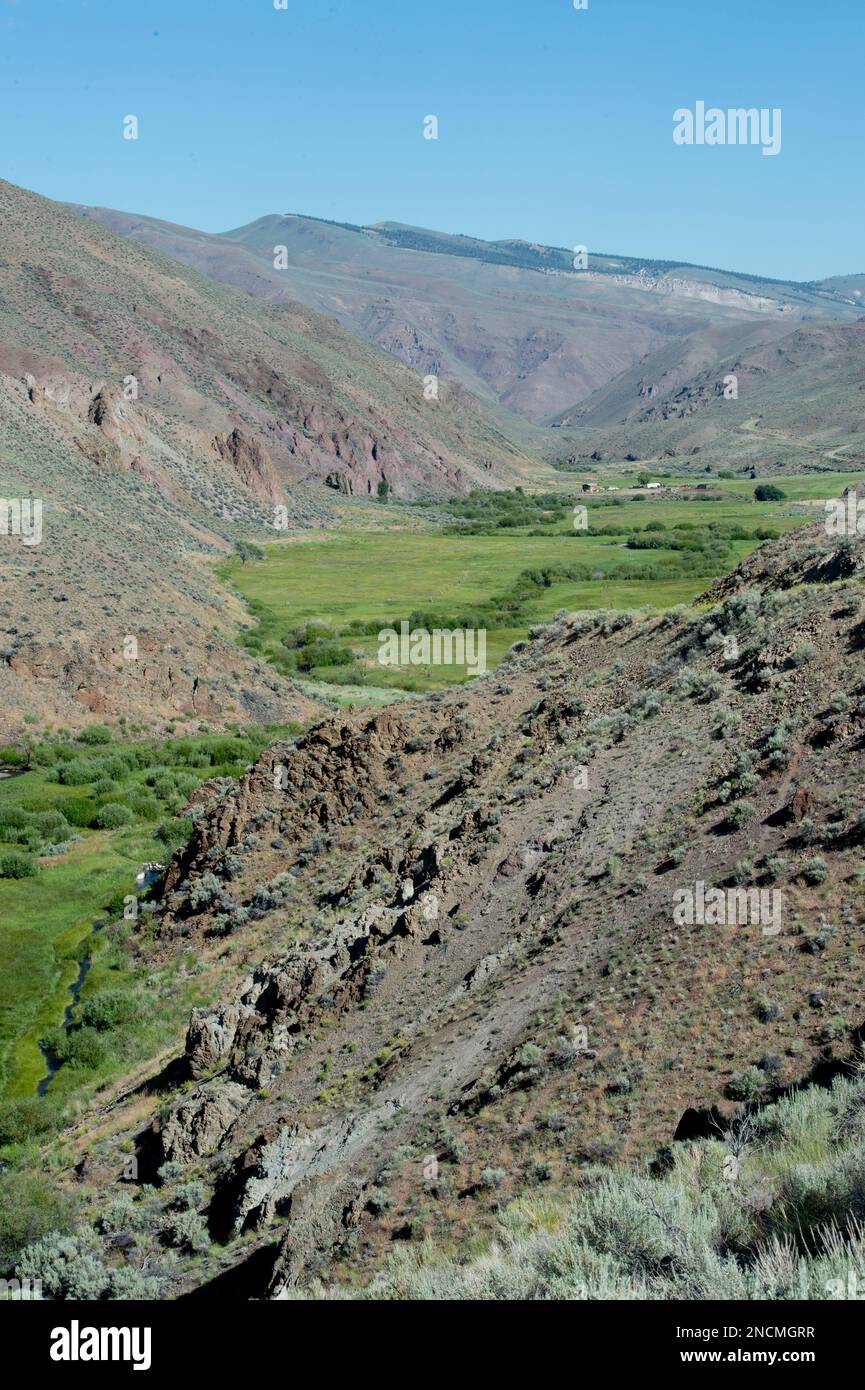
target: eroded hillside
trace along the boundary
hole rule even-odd
[[[374,714],[327,720],[295,743],[273,745],[240,783],[215,795],[168,874],[158,917],[130,938],[141,961],[187,960],[222,979],[220,1003],[194,1013],[183,1052],[154,1075],[140,1074],[67,1134],[78,1167],[66,1180],[97,1216],[136,1152],[140,1196],[130,1205],[124,1246],[103,1235],[105,1260],[158,1274],[168,1288],[277,1297],[319,1276],[363,1281],[395,1243],[443,1232],[450,1247],[482,1237],[504,1200],[539,1184],[558,1192],[579,1183],[587,1164],[648,1157],[680,1138],[720,1129],[744,1102],[769,1098],[809,1077],[827,1078],[848,1058],[865,1016],[861,755],[865,722],[865,626],[861,580],[865,550],[811,529],[765,547],[701,605],[659,617],[637,614],[562,616],[471,688]],[[763,890],[768,916],[683,923],[675,904],[699,888]],[[192,1206],[216,1243],[190,1263],[202,1243],[173,1236],[178,1203]],[[162,1263],[152,1240],[182,1247]]]
[[[516,240],[491,243],[391,222],[361,227],[292,214],[273,214],[224,234],[209,234],[148,217],[109,209],[80,207],[81,214],[209,274],[265,300],[295,299],[336,318],[351,332],[374,343],[418,371],[438,373],[538,424],[588,400],[592,407],[624,373],[661,374],[668,359],[695,339],[705,348],[715,336],[747,343],[756,325],[763,334],[788,331],[799,318],[851,318],[857,310],[853,294],[676,264],[589,252],[587,269],[574,270],[574,252]],[[275,249],[283,247],[284,261],[275,269]]]

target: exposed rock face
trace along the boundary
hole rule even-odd
[[[348,1117],[338,1122],[308,1130],[295,1125],[265,1131],[244,1155],[237,1169],[238,1189],[234,1214],[235,1231],[263,1225],[285,1210],[300,1181],[347,1172],[355,1154],[362,1150],[370,1133],[392,1120],[396,1112],[395,1103],[389,1102],[358,1117]]]
[[[240,1014],[239,1006],[231,1005],[222,1010],[213,1011],[194,1009],[187,1036],[186,1051],[193,1077],[199,1077],[213,1071],[228,1055],[235,1037]]]
[[[214,445],[219,456],[232,466],[243,483],[254,497],[263,502],[282,503],[286,501],[285,491],[275,472],[273,464],[263,443],[239,428],[229,434],[215,437]]]
[[[325,480],[327,485],[338,491],[344,495],[352,495],[354,490],[353,480],[344,472],[339,470],[335,470],[327,475]]]
[[[146,431],[131,402],[126,400],[120,388],[116,386],[104,385],[91,401],[87,418],[100,429],[106,437],[123,451],[133,445],[143,443],[146,437]]]
[[[187,1164],[216,1150],[248,1103],[248,1093],[242,1085],[229,1083],[216,1090],[193,1092],[175,1111],[160,1132],[159,1137],[164,1159]]]
[[[212,794],[188,846],[170,865],[154,950],[162,958],[189,952],[206,961],[226,935],[242,961],[217,1006],[194,1011],[187,1038],[180,1089],[164,1098],[143,1148],[206,1175],[210,1229],[220,1241],[244,1231],[263,1249],[278,1241],[277,1261],[257,1293],[279,1298],[351,1258],[361,1279],[394,1241],[423,1233],[423,1195],[437,1186],[475,1234],[490,1218],[487,1171],[500,1175],[499,1201],[523,1191],[540,1161],[552,1187],[566,1189],[600,1158],[643,1159],[671,1142],[684,1116],[730,1115],[735,1075],[771,1057],[772,1084],[791,1084],[846,1057],[863,1017],[865,929],[850,893],[865,834],[859,761],[865,729],[865,646],[858,640],[857,585],[804,577],[831,574],[838,549],[819,528],[763,548],[758,579],[746,586],[750,560],[718,608],[663,616],[597,614],[560,620],[485,680],[436,700],[332,719],[292,743],[274,744],[238,784]],[[756,918],[718,924],[674,916],[679,891],[749,884],[781,893],[782,909],[767,932]],[[814,659],[792,667],[783,658],[807,635]],[[736,632],[740,655],[731,662],[717,636]],[[826,1032],[824,1009],[842,1022]],[[808,863],[818,853],[827,877]]]

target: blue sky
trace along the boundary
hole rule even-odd
[[[591,0],[585,12],[564,0],[288,0],[288,10],[275,11],[272,0],[0,0],[0,175],[54,198],[129,209],[214,231],[235,227],[270,211],[296,211],[346,221],[397,220],[490,238],[513,236],[559,245],[668,258],[799,279],[865,270],[862,67],[865,56],[865,3],[855,0]],[[749,146],[679,147],[672,141],[673,111],[702,100],[709,106],[781,108],[783,145],[774,159]],[[132,113],[140,119],[139,141],[122,139],[122,118]],[[423,140],[423,117],[438,116],[439,140]]]

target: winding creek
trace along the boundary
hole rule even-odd
[[[77,978],[70,987],[70,1001],[64,1012],[63,1028],[68,1035],[73,1025],[74,1011],[92,963],[92,957],[90,949],[81,959]],[[63,1063],[52,1046],[40,1040],[39,1047],[47,1066],[48,1071],[37,1086],[37,1096],[43,1097]],[[93,927],[93,937],[107,925],[104,921],[96,921]]]
[[[73,1027],[75,1010],[92,963],[92,942],[107,924],[105,920],[95,920],[91,935],[87,939],[87,948],[80,961],[78,975],[69,988],[70,999],[64,1011],[63,1028],[67,1035]],[[47,1066],[47,1073],[37,1085],[37,1097],[44,1097],[63,1063],[52,1046],[41,1040],[38,1045]],[[159,880],[163,871],[163,865],[147,865],[136,879],[136,890],[145,892]],[[0,764],[0,781],[21,775],[27,769]]]
[[[88,947],[80,962],[78,975],[69,988],[70,1000],[64,1011],[63,1028],[67,1035],[74,1025],[75,1010],[92,963],[92,942],[108,923],[104,920],[98,920],[93,922],[93,931],[87,939]],[[41,1098],[45,1096],[52,1082],[63,1064],[53,1047],[41,1040],[38,1044],[47,1067],[47,1073],[37,1085],[37,1096]],[[159,880],[163,871],[162,866],[152,868],[148,867],[136,880],[136,888],[147,890]]]

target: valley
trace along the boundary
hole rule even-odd
[[[826,1223],[861,1215],[852,1170],[860,1158],[865,819],[858,770],[865,725],[865,556],[861,536],[827,533],[824,504],[865,488],[859,417],[865,349],[853,278],[837,289],[612,256],[577,281],[554,249],[280,216],[218,237],[54,202],[0,183],[6,242],[0,274],[0,489],[12,502],[39,494],[41,538],[25,547],[12,529],[0,554],[0,990],[0,1273],[43,1280],[52,1299],[298,1299],[812,1297],[862,1250],[852,1225],[829,1241]],[[772,922],[679,920],[676,903],[709,884],[728,902],[772,900]],[[381,632],[431,634],[421,661],[383,665]],[[434,645],[440,633],[483,637],[482,674]],[[287,248],[279,291],[265,263],[275,235]],[[739,1187],[719,1186],[733,1152]]]
[[[6,780],[2,793],[43,806],[105,799],[128,807],[130,836],[186,799],[178,774],[208,779],[149,912],[100,932],[60,1069],[42,1101],[22,1086],[3,1102],[5,1249],[32,1232],[18,1269],[47,1275],[51,1238],[33,1243],[34,1228],[69,1231],[66,1261],[50,1287],[73,1297],[85,1270],[109,1296],[169,1297],[232,1286],[240,1297],[443,1297],[451,1250],[458,1252],[460,1296],[573,1296],[574,1283],[602,1296],[660,1297],[672,1284],[694,1297],[795,1297],[806,1279],[812,1296],[857,1251],[802,1242],[792,1265],[757,1255],[777,1233],[814,1232],[837,1201],[854,1210],[861,1083],[851,1062],[864,1019],[861,783],[863,547],[828,536],[819,521],[765,543],[707,588],[694,607],[565,613],[542,625],[483,679],[377,710],[338,711],[287,737],[274,729],[259,753],[244,736],[232,768],[230,742],[36,744],[47,771]],[[675,924],[674,905],[682,883],[769,884],[786,905],[772,928]],[[637,1236],[611,1249],[617,1218],[639,1210],[658,1260],[647,1262]],[[50,1211],[34,1208],[34,1167],[47,1145],[56,1174]],[[556,1282],[536,1240],[579,1250],[570,1283]],[[735,1197],[710,1175],[732,1147],[742,1162]],[[701,1227],[695,1208],[712,1193],[713,1224]],[[125,849],[152,859],[145,836]],[[641,1166],[670,1149],[654,1176]]]
[[[753,483],[713,479],[705,496],[671,476],[657,496],[638,488],[616,496],[564,491],[579,486],[578,475],[564,474],[560,489],[544,494],[502,492],[409,511],[392,505],[386,529],[354,531],[349,516],[338,529],[318,538],[300,533],[265,547],[265,558],[244,564],[234,558],[219,565],[218,574],[248,605],[255,623],[242,638],[245,648],[290,676],[298,676],[298,651],[308,679],[353,688],[352,703],[363,703],[363,686],[419,691],[444,688],[467,678],[465,667],[402,671],[376,663],[379,630],[404,620],[421,627],[486,629],[489,664],[497,665],[516,641],[525,640],[532,625],[549,621],[558,610],[575,611],[645,609],[659,611],[695,599],[712,577],[732,568],[762,541],[814,520],[808,497],[830,498],[858,481],[855,474],[785,477],[781,502],[756,502]],[[635,480],[612,469],[604,475],[628,488]],[[574,508],[585,508],[585,529],[575,529]]]
[[[557,1322],[609,1374],[757,1363],[841,1378],[858,1356],[865,1259],[865,287],[860,93],[839,71],[865,38],[863,6],[772,5],[459,3],[337,3],[0,3],[0,752],[0,1326],[7,1362],[59,1378],[133,1372],[191,1380],[284,1379],[298,1327],[339,1327],[345,1305],[380,1305],[382,1326],[507,1303],[509,1322]]]

